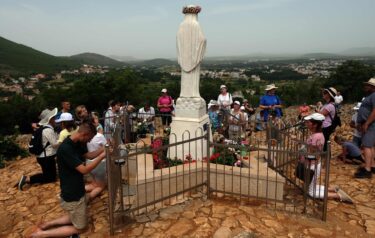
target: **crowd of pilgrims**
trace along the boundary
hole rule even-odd
[[[84,105],[77,106],[72,110],[69,100],[63,100],[60,111],[56,108],[43,110],[39,117],[40,121],[31,125],[35,131],[43,127],[42,136],[43,152],[35,157],[43,172],[32,175],[24,175],[19,179],[18,188],[22,190],[35,184],[56,183],[58,174],[60,180],[61,196],[61,205],[66,213],[63,217],[36,226],[29,237],[40,237],[67,236],[82,233],[87,226],[87,203],[99,195],[105,189],[107,181],[106,174],[105,152],[104,145],[112,143],[112,135],[116,123],[115,118],[126,112],[134,129],[141,125],[149,134],[162,133],[168,129],[175,115],[174,111],[175,107],[174,100],[164,87],[156,103],[156,109],[147,101],[138,111],[134,106],[125,104],[115,100],[110,100],[107,110],[102,114],[103,120],[97,112],[89,112]],[[283,117],[283,102],[277,94],[277,87],[273,84],[265,86],[265,93],[260,99],[258,107],[252,107],[247,99],[233,99],[226,86],[221,84],[217,100],[210,100],[207,107],[211,128],[213,133],[223,134],[228,141],[234,141],[251,133],[264,130],[269,122],[275,123]],[[343,161],[359,165],[354,177],[359,178],[371,178],[375,170],[374,158],[375,132],[375,78],[371,78],[364,86],[365,98],[353,107],[353,115],[350,125],[353,129],[353,141],[346,141],[340,136],[335,136],[334,141],[342,147],[342,153],[337,157]],[[333,87],[322,89],[322,101],[313,106],[304,104],[299,107],[298,120],[303,121],[306,127],[310,132],[303,149],[308,152],[326,151],[328,142],[336,127],[334,123],[339,114],[343,99],[342,95]],[[307,164],[314,172],[309,185],[309,195],[320,199],[324,197],[324,185],[319,184],[318,179],[321,173],[321,158],[317,157],[301,156],[298,162]],[[329,186],[328,191],[328,197],[346,202],[352,202],[351,198],[337,186]],[[156,116],[160,118],[160,124],[161,132],[156,132],[155,121]],[[137,131],[132,129],[133,136],[131,140],[137,140]],[[91,178],[88,183],[85,178],[85,174],[90,174]],[[250,121],[255,121],[254,126],[250,128]]]

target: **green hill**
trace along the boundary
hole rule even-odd
[[[83,54],[79,54],[68,57],[82,64],[98,65],[105,66],[109,66],[116,67],[125,65],[125,63],[121,62],[105,56],[93,53],[81,53]]]
[[[0,37],[0,73],[22,73],[41,72],[46,73],[59,71],[59,70],[72,68],[76,67],[80,64],[75,61],[65,57],[58,57],[47,54],[24,45],[13,42],[2,37]]]

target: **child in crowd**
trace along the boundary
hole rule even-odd
[[[65,112],[61,114],[59,119],[56,120],[57,123],[61,123],[61,126],[62,130],[59,135],[58,142],[59,143],[61,144],[64,140],[65,138],[69,136],[77,130],[77,126],[76,125],[73,117],[71,113]]]
[[[101,124],[99,120],[99,114],[96,112],[92,112],[91,114],[93,121],[93,123],[96,127],[98,133],[103,134],[104,134],[104,130],[102,125]]]
[[[353,143],[348,141],[343,141],[345,140],[341,137],[336,135],[334,139],[335,142],[342,147],[342,153],[337,157],[345,162],[353,163],[358,164],[362,164],[360,163],[364,162],[360,148],[358,147]]]
[[[325,118],[325,116],[319,113],[314,113],[304,118],[307,127],[311,133],[306,142],[308,147],[308,152],[311,153],[322,152],[324,144],[324,136],[322,132],[322,124]],[[314,174],[309,185],[308,191],[309,195],[315,198],[324,199],[325,186],[318,184],[320,179],[321,169],[321,160],[320,156],[312,156],[309,160],[309,155],[307,158],[303,157],[302,161],[307,164],[308,168],[314,171]],[[328,188],[328,198],[334,199],[338,199],[344,202],[352,203],[352,199],[343,191],[336,186]]]

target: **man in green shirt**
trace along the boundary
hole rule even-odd
[[[87,201],[85,192],[84,175],[88,173],[96,167],[105,157],[104,148],[91,152],[87,152],[86,144],[93,138],[96,133],[96,127],[91,123],[85,122],[79,126],[78,132],[65,139],[57,151],[57,161],[60,180],[61,196],[61,205],[67,214],[54,220],[40,225],[31,235],[31,237],[64,237],[83,232],[87,226]],[[85,165],[85,158],[90,159],[95,158],[92,163]]]

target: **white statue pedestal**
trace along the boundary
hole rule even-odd
[[[209,121],[208,115],[205,115],[197,119],[184,117],[174,117],[171,126],[171,133],[169,137],[169,142],[170,144],[196,138],[207,134],[207,130],[203,129],[210,126]],[[185,143],[169,148],[168,155],[171,159],[185,159],[187,155],[190,155],[192,159],[200,161],[205,157],[207,157],[207,139],[203,138],[195,141]],[[211,134],[209,138],[212,138]]]

